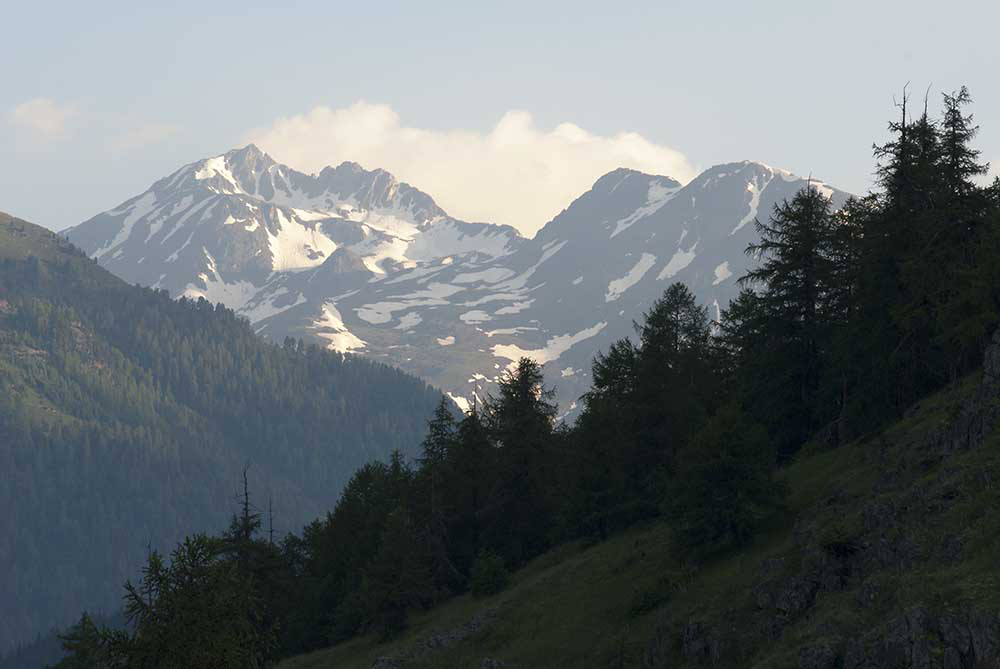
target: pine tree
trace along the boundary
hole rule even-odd
[[[629,476],[638,470],[634,460],[637,455],[635,398],[637,381],[638,351],[629,339],[623,339],[612,344],[607,353],[598,353],[592,364],[592,387],[583,397],[584,407],[570,438],[575,444],[566,456],[574,470],[571,490],[569,494],[571,533],[601,539],[650,512],[641,510],[636,502]]]
[[[692,292],[683,283],[673,283],[643,316],[642,322],[635,325],[640,342],[636,364],[635,399],[637,456],[632,463],[632,480],[652,496],[652,485],[661,468],[672,465],[673,456],[688,440],[711,410],[715,390],[710,361],[710,325],[706,307],[699,305]]]
[[[389,639],[403,630],[410,610],[431,599],[433,595],[433,578],[428,563],[427,551],[406,508],[397,508],[388,515],[382,534],[379,551],[365,571],[363,595],[370,622],[384,639]]]
[[[984,270],[991,262],[981,251],[991,245],[990,214],[993,205],[990,189],[982,187],[975,182],[989,171],[989,164],[979,162],[981,153],[970,145],[980,130],[973,122],[973,116],[964,114],[964,108],[973,101],[966,87],[962,87],[958,92],[943,95],[944,109],[940,134],[941,153],[938,180],[941,206],[937,231],[927,247],[927,269],[935,269],[936,278],[931,296],[938,318],[935,330],[936,341],[947,352],[944,364],[949,381],[978,363],[980,354],[997,322],[997,304],[993,301]]]
[[[767,364],[770,372],[769,396],[773,410],[764,417],[768,424],[778,427],[777,437],[782,455],[787,456],[817,427],[822,417],[818,404],[824,352],[828,345],[830,332],[826,316],[836,271],[832,257],[834,225],[830,201],[814,187],[806,187],[789,200],[776,206],[768,223],[755,222],[760,241],[747,247],[747,253],[762,262],[741,278],[741,282],[758,286],[764,317],[764,331],[760,334],[770,341]]]
[[[453,451],[458,447],[455,421],[450,400],[443,396],[428,426],[428,432],[421,446],[417,485],[420,491],[415,504],[422,544],[427,552],[434,596],[440,598],[462,587],[464,579],[451,560],[449,552],[449,529],[456,511],[455,502],[448,487],[450,479],[449,472]]]
[[[81,615],[81,619],[58,637],[67,656],[54,666],[54,669],[115,669],[127,667],[127,657],[122,657],[114,651],[122,645],[123,638],[121,633],[116,633],[96,624],[86,611]]]
[[[450,451],[444,484],[447,499],[453,512],[448,524],[448,541],[450,560],[457,571],[467,579],[476,556],[484,545],[488,516],[489,503],[497,484],[498,470],[498,450],[494,446],[477,410],[474,406],[458,424],[454,448]]]
[[[484,407],[484,423],[491,440],[498,447],[498,477],[490,498],[489,521],[490,545],[511,564],[519,564],[542,551],[548,544],[554,504],[553,474],[550,448],[556,410],[552,391],[544,389],[542,371],[537,363],[527,358],[521,358],[513,369],[507,370],[498,382],[498,396],[489,398]]]
[[[113,652],[127,658],[127,666],[158,667],[214,666],[223,667],[265,667],[273,652],[275,641],[273,630],[261,625],[264,604],[255,590],[252,578],[234,560],[220,559],[218,541],[203,535],[186,538],[173,552],[168,566],[156,552],[150,555],[139,585],[126,584],[125,613],[134,630],[131,636],[121,638],[113,648]]]

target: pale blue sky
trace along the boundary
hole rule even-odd
[[[854,191],[867,189],[872,168],[871,143],[882,138],[895,96],[908,80],[915,99],[930,85],[935,107],[941,91],[967,84],[974,95],[984,157],[1000,162],[999,3],[862,2],[568,3],[514,2],[472,8],[465,2],[325,2],[172,3],[169,7],[145,8],[134,2],[7,3],[0,49],[0,209],[58,230],[113,206],[184,163],[222,152],[268,132],[279,118],[305,115],[317,107],[344,109],[360,101],[388,106],[403,127],[445,135],[458,129],[485,136],[513,109],[529,113],[533,132],[524,150],[556,153],[561,145],[543,141],[558,123],[570,122],[598,140],[633,131],[657,148],[679,150],[693,169],[741,159],[759,160]],[[562,183],[558,158],[539,159],[555,190],[577,188],[581,179],[594,180],[616,143],[595,141]],[[510,209],[481,196],[481,207],[423,184],[431,195],[477,217],[510,220]],[[552,203],[531,207],[531,190],[525,192],[525,230],[532,231]],[[447,156],[425,155],[438,169],[426,182],[443,184],[452,166]],[[298,168],[313,169],[316,159],[287,144],[276,157],[300,156]],[[421,167],[412,159],[399,163],[404,177],[421,188]],[[386,156],[386,148],[360,155],[328,155],[327,164],[356,159],[371,168],[365,156]],[[432,154],[449,142],[437,141],[401,148]],[[671,164],[661,151],[650,158],[653,164]],[[515,181],[507,175],[497,181],[509,191]],[[498,161],[495,170],[512,171],[511,162]],[[469,168],[488,176],[489,165]],[[286,142],[308,141],[298,134]]]

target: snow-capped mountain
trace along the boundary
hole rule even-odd
[[[221,301],[246,316],[260,334],[280,340],[289,335],[321,343],[336,350],[367,355],[418,374],[448,392],[462,406],[476,393],[482,398],[503,369],[525,354],[545,364],[546,380],[556,388],[562,414],[571,415],[589,383],[590,362],[597,351],[634,332],[632,325],[672,281],[683,281],[709,306],[712,317],[739,291],[735,281],[747,270],[746,245],[757,239],[753,221],[806,185],[806,180],[759,163],[746,162],[715,166],[684,186],[671,178],[618,169],[604,176],[529,240],[507,226],[466,223],[449,217],[427,195],[380,170],[369,172],[350,162],[312,176],[290,170],[252,146],[192,164],[157,182],[145,193],[66,232],[71,240],[126,280],[169,289],[172,294]],[[815,180],[811,183],[841,205],[848,195]]]
[[[430,197],[382,170],[367,171],[352,162],[326,168],[317,175],[307,175],[279,164],[251,144],[245,148],[187,165],[156,183],[144,193],[65,232],[69,238],[110,270],[129,281],[167,289],[173,294],[222,302],[240,310],[275,273],[300,271],[320,266],[337,248],[348,248],[358,255],[369,270],[378,275],[438,257],[439,252],[501,255],[512,252],[522,240],[516,231],[509,227],[466,223],[449,218]]]

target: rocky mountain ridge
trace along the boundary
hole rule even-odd
[[[623,168],[606,174],[529,240],[511,228],[451,219],[430,197],[381,170],[368,171],[350,162],[309,176],[277,163],[253,145],[191,164],[154,184],[148,191],[65,232],[69,239],[125,280],[166,289],[173,295],[225,303],[249,319],[259,334],[281,341],[286,335],[319,342],[338,351],[363,354],[417,374],[447,391],[461,406],[488,393],[498,374],[521,355],[545,364],[547,377],[556,387],[562,415],[571,415],[587,385],[591,357],[615,340],[632,334],[632,322],[674,281],[685,281],[715,315],[739,291],[735,281],[746,269],[745,247],[757,237],[752,221],[810,182],[840,205],[848,194],[759,163],[743,162],[711,167],[688,184]]]

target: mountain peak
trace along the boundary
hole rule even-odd
[[[646,173],[630,168],[620,167],[605,174],[595,181],[591,189],[594,192],[612,192],[618,189],[622,184],[636,180],[640,180],[647,185],[654,182],[668,188],[680,187],[681,183],[671,177]]]
[[[233,149],[228,152],[230,154],[241,154],[261,156],[266,155],[264,151],[257,146],[256,144],[251,142],[241,148]]]
[[[775,167],[759,161],[744,160],[737,162],[719,164],[705,170],[692,181],[690,186],[699,189],[725,184],[744,182],[750,191],[766,188],[769,183],[781,183],[796,184],[796,188],[802,188],[807,181],[814,188],[829,198],[834,196],[835,190],[823,181],[812,176],[804,177],[785,169]]]
[[[786,181],[799,181],[800,177],[787,170],[775,167],[759,161],[747,160],[715,165],[703,171],[695,180],[711,177],[723,177],[734,174],[743,173],[752,173],[758,175],[777,176],[782,178]]]
[[[357,272],[371,274],[371,272],[364,263],[362,257],[347,247],[342,246],[333,251],[329,256],[316,270],[317,273],[335,275],[352,273]]]
[[[229,163],[243,163],[249,161],[267,161],[273,163],[273,159],[256,145],[252,143],[238,149],[233,149],[223,154]]]
[[[242,148],[229,151],[223,157],[225,164],[242,184],[243,177],[255,180],[262,173],[278,163],[253,143]]]
[[[363,173],[367,171],[358,163],[353,161],[343,161],[337,166],[336,170],[340,170],[347,171],[354,173]]]

